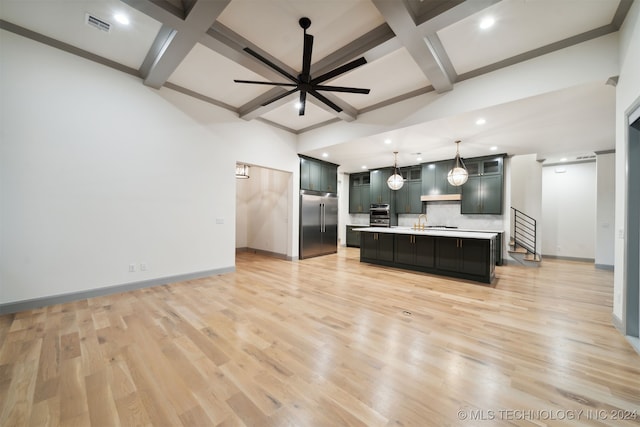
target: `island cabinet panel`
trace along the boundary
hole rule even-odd
[[[394,234],[367,232],[361,232],[361,242],[360,246],[361,254],[361,260],[366,259],[372,261],[376,261],[393,262],[394,258]]]
[[[401,264],[431,268],[435,267],[435,238],[428,236],[412,235],[400,234],[396,236],[396,243],[395,262]]]
[[[474,232],[459,233],[461,237],[445,236],[441,234],[409,233],[405,231],[394,232],[393,229],[379,232],[374,228],[362,228],[360,232],[360,261],[376,264],[449,276],[486,283],[491,283],[495,276],[495,247],[497,234]],[[478,235],[477,238],[470,235]]]
[[[495,260],[493,248],[494,240],[483,240],[467,238],[456,238],[442,237],[437,239],[436,269],[466,276],[492,276],[494,269]]]

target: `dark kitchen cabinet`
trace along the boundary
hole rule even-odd
[[[453,168],[454,164],[453,159],[444,161],[422,164],[422,194],[428,196],[461,194],[461,187],[452,186],[447,179],[449,171]]]
[[[468,181],[463,186],[463,190],[461,204],[461,214],[488,214],[501,215],[502,211],[503,177],[495,174],[494,176],[477,176],[469,177]]]
[[[501,215],[503,211],[503,155],[496,157],[474,159],[466,164],[469,174],[469,179],[462,187],[461,214],[488,214]]]
[[[403,187],[395,192],[395,198],[396,212],[399,214],[418,214],[422,213],[422,202],[420,198],[422,194],[422,166],[415,166],[401,169],[399,170],[405,181]]]
[[[310,190],[334,193],[337,193],[337,165],[307,157],[300,156],[300,189],[305,190]]]
[[[366,227],[368,225],[346,225],[346,247],[360,247],[360,232],[352,230],[359,228]]]
[[[323,162],[321,172],[321,186],[320,191],[324,191],[332,193],[337,193],[337,166],[332,164],[324,163]]]
[[[365,173],[353,174],[350,175],[349,200],[349,213],[369,213],[370,203],[370,178],[369,171]]]
[[[435,267],[435,238],[430,236],[402,234],[397,234],[395,243],[396,247],[395,256],[396,254],[395,263],[430,268]]]
[[[393,168],[384,168],[370,171],[370,203],[385,204],[392,204],[392,190],[387,186],[387,180],[393,173]]]
[[[361,261],[371,260],[376,261],[393,262],[394,258],[394,234],[389,233],[367,232],[361,232],[360,248],[361,252]]]
[[[436,269],[473,276],[483,276],[488,274],[487,269],[494,269],[494,263],[488,263],[489,256],[493,260],[492,240],[485,240],[466,238],[453,238],[445,237],[436,239]]]

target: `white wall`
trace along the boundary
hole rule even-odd
[[[595,162],[553,165],[543,167],[542,176],[542,255],[547,255],[576,258],[595,259],[596,189],[596,166]],[[557,173],[562,170],[566,172]]]
[[[630,109],[635,108],[640,104],[640,2],[636,1],[632,5],[620,30],[619,67],[619,80],[616,89],[616,140],[615,219],[615,260],[613,312],[619,322],[623,318],[623,279],[626,266],[624,262],[625,253],[624,238],[625,233],[626,185],[626,177],[627,129],[628,125],[626,115]]]
[[[510,189],[511,205],[536,220],[537,245],[536,250],[539,254],[542,249],[543,232],[542,215],[542,164],[538,162],[536,154],[513,156],[511,159],[511,185]]]
[[[235,240],[235,164],[237,159],[291,172],[296,189],[299,175],[295,136],[257,122],[238,120],[237,115],[167,89],[155,90],[144,86],[139,79],[4,31],[0,31],[0,104],[0,304],[8,303],[192,273],[234,268]],[[297,219],[298,201],[292,200],[288,217]],[[290,236],[290,245],[297,240],[297,221]],[[148,270],[140,271],[140,263],[146,264]],[[130,263],[137,271],[128,272]]]
[[[249,179],[237,180],[236,248],[249,248],[288,256],[292,256],[289,236],[291,232],[290,227],[292,220],[289,205],[291,200],[292,174],[267,168],[252,166]]]
[[[597,154],[596,166],[597,176],[596,217],[596,233],[595,256],[595,264],[600,267],[613,267],[615,260],[615,233],[614,229],[615,223],[615,153],[607,153],[605,154]]]

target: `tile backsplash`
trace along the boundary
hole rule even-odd
[[[427,219],[427,225],[432,226],[454,226],[459,228],[483,230],[500,231],[504,230],[504,215],[462,215],[460,212],[460,202],[456,201],[442,201],[440,202],[425,202]],[[398,216],[398,226],[412,226],[418,221],[418,215],[410,214],[402,214]]]
[[[454,226],[459,228],[468,229],[499,231],[504,231],[504,215],[462,215],[460,212],[460,201],[443,201],[439,202],[425,202],[427,218],[427,225],[434,226]],[[398,217],[398,226],[410,227],[417,223],[419,214],[400,214]],[[369,214],[349,214],[349,224],[356,225],[369,225]]]

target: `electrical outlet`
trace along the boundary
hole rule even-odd
[[[140,266],[140,271],[147,271],[147,264],[145,263],[141,263]]]
[[[129,266],[128,271],[130,272],[134,272],[136,271],[136,267],[135,264],[129,264]]]

